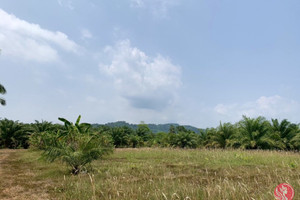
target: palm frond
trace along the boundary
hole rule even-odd
[[[4,106],[6,105],[6,103],[5,99],[1,98],[0,99],[0,104]]]
[[[5,94],[6,92],[6,90],[2,84],[0,84],[0,94]]]

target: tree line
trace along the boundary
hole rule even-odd
[[[281,121],[275,119],[267,120],[263,117],[252,118],[244,116],[238,123],[220,123],[220,125],[214,128],[201,129],[199,133],[189,130],[182,126],[171,126],[168,132],[153,133],[150,129],[147,124],[139,124],[136,130],[126,126],[118,127],[111,127],[104,125],[96,127],[83,123],[86,128],[88,133],[92,133],[94,140],[96,140],[94,136],[97,136],[97,141],[111,147],[121,148],[156,147],[185,148],[219,148],[223,149],[228,148],[253,149],[291,150],[296,151],[300,150],[300,126],[285,119]],[[65,124],[56,124],[46,121],[36,121],[33,123],[24,123],[7,119],[0,119],[0,148],[28,148],[45,149],[47,141],[55,142],[55,138],[57,139],[63,134],[73,132],[75,130],[69,130],[71,122],[66,123],[67,120],[59,118]]]

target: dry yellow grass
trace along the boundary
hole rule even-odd
[[[36,180],[37,172],[31,169],[31,165],[29,163],[25,163],[24,160],[20,159],[19,153],[20,154],[27,152],[24,150],[13,150],[5,149],[0,151],[0,175],[1,179],[0,186],[0,199],[7,200],[41,200],[54,199],[50,197],[47,188],[49,186],[51,187],[46,181]]]
[[[31,178],[32,184],[23,187],[29,187],[29,191],[33,193],[38,192],[44,193],[46,199],[55,197],[59,199],[131,199],[163,199],[167,200],[176,199],[220,199],[227,200],[236,199],[255,199],[274,200],[273,192],[276,186],[281,183],[286,182],[292,185],[295,190],[295,199],[299,199],[300,189],[300,153],[267,151],[213,150],[204,150],[158,149],[146,148],[144,149],[117,149],[114,154],[102,160],[94,163],[92,173],[73,176],[59,163],[54,163],[50,164],[37,160],[39,152],[22,151],[13,156],[18,157],[19,165],[27,166],[31,166],[31,170],[26,172],[34,173],[23,177]],[[44,189],[35,190],[34,183],[40,183]],[[14,188],[17,190],[23,190],[19,188]]]

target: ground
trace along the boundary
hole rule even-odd
[[[71,175],[69,168],[60,162],[48,163],[39,159],[42,152],[26,150],[0,150],[0,199],[27,200],[52,199],[77,200],[132,200],[146,199],[157,200],[182,200],[222,199],[227,200],[274,200],[274,188],[281,183],[289,183],[295,188],[295,199],[299,199],[300,189],[300,157],[298,152],[222,150],[194,149],[196,150],[182,149],[140,148],[142,149],[116,149],[114,153],[98,161],[94,162],[90,171],[77,176]]]
[[[44,200],[51,199],[47,191],[48,184],[44,181],[34,180],[35,174],[31,171],[30,166],[18,158],[20,157],[15,154],[26,150],[16,150],[2,149],[0,152],[0,175],[1,179],[0,186],[0,199],[5,200]]]

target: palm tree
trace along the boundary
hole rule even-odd
[[[291,142],[292,138],[293,139],[297,132],[298,128],[296,124],[291,123],[287,120],[285,119],[280,122],[276,119],[272,119],[271,128],[270,126],[271,136],[276,140],[277,146],[278,148],[283,149],[288,149],[288,150],[293,148]]]
[[[229,145],[230,141],[231,137],[232,138],[236,131],[235,127],[230,123],[226,123],[224,124],[220,123],[220,125],[217,129],[211,136],[211,145],[212,147],[223,148],[223,149]]]
[[[194,132],[188,131],[181,131],[177,134],[176,135],[176,147],[185,148],[196,148],[197,146],[197,136]]]
[[[198,142],[197,142],[199,146],[204,147],[209,147],[210,137],[211,134],[212,136],[212,133],[215,133],[215,128],[209,128],[205,129],[199,129],[198,140]]]
[[[124,147],[128,146],[129,142],[129,136],[133,134],[134,133],[132,129],[126,126],[122,126],[124,127],[116,127],[112,128],[112,133],[111,135],[113,139],[115,147]]]
[[[6,92],[6,90],[3,85],[0,84],[0,94],[5,94]],[[6,105],[6,103],[5,99],[1,98],[0,99],[0,104],[2,105]]]
[[[52,122],[50,122],[42,120],[42,122],[40,122],[37,120],[36,119],[34,124],[31,124],[31,127],[35,130],[33,131],[38,133],[42,132],[49,131],[53,130],[53,126]]]
[[[30,138],[30,147],[34,149],[38,149],[43,150],[47,147],[47,143],[52,140],[55,136],[55,134],[53,134],[59,130],[62,130],[63,126],[58,124],[52,124],[51,122],[45,121],[40,122],[37,120],[35,120],[35,123],[29,124],[28,125],[28,131],[31,133]]]
[[[64,122],[65,127],[65,131],[58,131],[54,133],[55,137],[53,137],[51,142],[48,143],[43,155],[46,159],[52,162],[57,159],[59,159],[68,165],[72,168],[72,174],[76,175],[86,168],[84,167],[89,164],[94,160],[100,159],[104,155],[112,152],[113,148],[111,142],[103,135],[97,134],[90,130],[91,125],[84,123],[79,124],[81,116],[79,116],[75,124],[74,124],[63,118],[59,118],[60,121]]]
[[[17,121],[10,120],[6,119],[2,119],[1,121],[0,119],[0,147],[15,149],[16,148],[27,148],[28,146],[28,140],[29,134],[24,125],[25,124],[20,123]]]
[[[299,152],[300,148],[300,131],[298,126],[297,132],[296,132],[294,137],[291,139],[290,143],[292,147],[293,150],[298,150]]]
[[[262,117],[253,118],[249,118],[245,116],[243,116],[243,120],[242,120],[238,123],[239,129],[239,130],[238,134],[236,134],[234,139],[232,140],[231,145],[236,147],[238,146],[242,148],[243,149],[263,149],[274,148],[276,145],[276,141],[275,143],[274,139],[269,136],[269,122]]]

